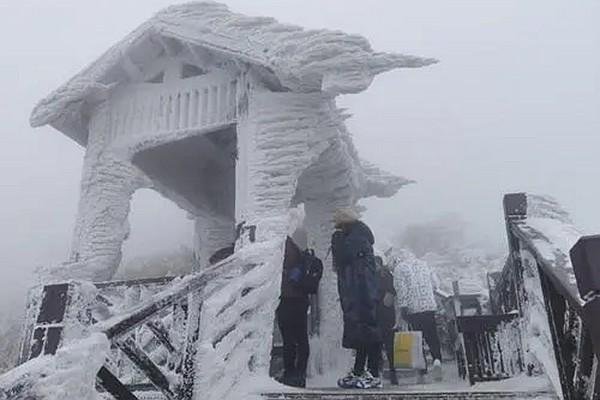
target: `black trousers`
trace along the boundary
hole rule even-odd
[[[308,300],[300,298],[282,298],[276,312],[278,325],[282,335],[283,343],[284,377],[298,377],[305,378],[309,353],[309,345],[307,320]]]
[[[435,316],[435,311],[427,311],[408,315],[407,319],[411,329],[414,330],[423,332],[423,336],[430,349],[432,357],[441,361],[442,358],[441,353],[441,347],[436,325]]]
[[[362,374],[364,370],[366,364],[370,373],[375,377],[379,377],[379,373],[381,361],[381,343],[370,343],[356,349],[356,354],[355,363],[353,371],[356,375]]]
[[[392,327],[389,329],[383,329],[383,345],[388,362],[389,366],[389,370],[393,372],[395,371],[394,360],[394,343],[395,333]]]

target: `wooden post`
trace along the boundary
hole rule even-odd
[[[525,193],[512,193],[504,196],[503,203],[509,250],[509,259],[512,266],[513,288],[516,304],[521,315],[522,313],[522,307],[521,303],[523,290],[523,268],[520,255],[520,244],[518,239],[511,230],[511,223],[525,219],[527,215],[527,197]]]

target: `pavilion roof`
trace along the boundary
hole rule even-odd
[[[397,54],[374,52],[365,37],[328,30],[306,30],[297,26],[279,23],[275,19],[262,17],[251,17],[231,12],[225,5],[213,2],[196,2],[187,4],[172,6],[162,10],[108,50],[90,65],[38,103],[31,114],[30,122],[33,127],[49,124],[85,146],[87,139],[87,120],[90,107],[105,98],[114,85],[126,81],[128,70],[139,68],[148,61],[144,56],[149,41],[163,43],[169,41],[204,49],[264,68],[276,77],[279,84],[288,90],[302,92],[322,91],[333,95],[363,91],[369,86],[375,75],[396,68],[414,68],[436,63],[435,59]]]

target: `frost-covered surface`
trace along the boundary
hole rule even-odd
[[[321,287],[320,306],[321,317],[320,338],[313,348],[311,360],[317,371],[345,361],[341,354],[340,312],[335,275],[326,256],[333,230],[332,215],[336,207],[354,204],[358,199],[364,177],[348,134],[343,124],[344,116],[336,107],[331,98],[320,93],[274,93],[256,90],[250,97],[248,116],[239,123],[240,136],[250,138],[241,146],[247,150],[239,158],[246,157],[247,177],[244,183],[244,192],[238,194],[240,200],[239,219],[257,227],[257,240],[272,237],[282,240],[288,232],[288,227],[281,217],[286,214],[290,205],[304,203],[306,216],[305,227],[307,231],[309,244],[325,262],[325,269]]]
[[[518,318],[509,322],[505,322],[499,325],[494,335],[489,335],[489,341],[492,354],[491,360],[494,364],[494,371],[504,371],[507,376],[513,377],[519,374],[520,370],[520,364],[523,361],[521,331],[521,322]]]
[[[393,267],[394,283],[397,293],[397,310],[406,307],[411,314],[419,313],[429,311],[435,311],[437,307],[434,294],[434,278],[430,267],[423,261],[414,256],[409,250],[403,249],[395,249],[388,256],[388,263]]]
[[[562,393],[559,373],[555,358],[550,327],[545,307],[545,303],[536,261],[529,251],[525,250],[520,253],[523,265],[523,279],[526,302],[522,308],[521,331],[521,339],[523,346],[525,366],[533,366],[533,372],[537,374],[545,373],[548,377],[557,393]]]
[[[522,340],[525,347],[525,360],[527,365],[532,365],[537,372],[543,372],[547,374],[557,393],[561,393],[560,378],[555,358],[552,339],[538,267],[545,273],[554,276],[565,288],[576,303],[581,303],[569,254],[570,249],[582,235],[581,231],[575,227],[567,212],[552,198],[545,196],[527,195],[527,214],[525,219],[510,221],[510,227],[520,240],[521,251],[519,255],[523,265],[523,275],[525,303],[522,307]]]
[[[365,197],[373,196],[384,197],[391,197],[397,192],[400,187],[410,184],[415,183],[414,181],[401,177],[396,176],[382,170],[373,164],[365,160],[361,160],[360,163],[365,182],[362,184],[364,192],[361,194]]]
[[[527,219],[513,223],[520,233],[520,237],[525,243],[528,250],[532,251],[539,260],[544,262],[542,266],[547,273],[554,274],[566,287],[573,299],[581,302],[569,254],[571,248],[583,234],[581,230],[575,227],[567,212],[553,198],[546,196],[527,195]]]
[[[554,399],[551,384],[545,376],[539,376],[531,377],[524,374],[498,381],[490,382],[479,382],[472,386],[467,381],[459,378],[457,368],[454,363],[444,363],[442,367],[444,380],[440,382],[433,381],[432,377],[427,374],[425,384],[416,384],[416,374],[407,373],[399,375],[399,386],[384,385],[383,392],[403,394],[412,392],[419,393],[440,393],[440,398],[444,398],[441,393],[465,393],[508,392],[532,392],[549,393],[544,399]],[[310,391],[320,391],[326,393],[341,392],[336,386],[336,382],[340,375],[334,372],[328,371],[328,373],[308,380],[307,384]],[[258,381],[255,385],[257,392],[268,393],[296,393],[300,390],[272,383]],[[356,394],[365,392],[360,390],[342,392]]]
[[[0,374],[14,367],[17,362],[19,354],[19,340],[15,339],[22,337],[23,333],[22,324],[23,326],[23,321],[19,318],[17,318],[16,312],[8,313],[8,312],[4,315],[0,316]]]
[[[298,181],[303,170],[322,171],[328,167],[335,171],[330,184],[343,190],[325,203],[349,205],[366,196],[390,196],[410,181],[387,173],[360,159],[343,122],[349,116],[335,106],[334,95],[363,91],[377,74],[394,68],[426,66],[436,60],[374,52],[364,37],[323,30],[305,30],[266,18],[248,17],[230,12],[224,4],[201,2],[169,7],[142,25],[67,83],[38,104],[31,116],[32,126],[50,124],[87,147],[81,183],[81,195],[69,262],[53,268],[54,279],[84,279],[99,281],[111,279],[121,260],[121,246],[129,233],[127,219],[132,195],[138,189],[148,187],[155,189],[189,212],[197,222],[197,254],[200,265],[205,265],[209,255],[233,241],[232,227],[243,221],[260,220],[262,225],[271,220],[270,206],[288,205],[291,197],[297,202],[314,200],[314,192],[307,186],[324,185],[325,179],[305,179],[305,186]],[[191,111],[181,112],[192,104],[192,89],[210,94],[211,105],[202,117],[212,121],[214,114],[229,114],[233,105],[236,116],[226,122],[237,122],[238,144],[236,183],[236,221],[218,219],[209,208],[195,207],[180,193],[169,188],[167,183],[149,178],[130,161],[137,152],[200,134],[193,129],[181,129],[181,120],[191,121]],[[166,58],[167,66],[181,61],[184,53],[196,63],[209,68],[210,73],[184,81],[172,77],[160,84],[135,85],[144,80],[131,71],[141,74]],[[210,85],[220,84],[225,75],[230,88],[226,102]],[[143,136],[137,131],[156,126],[155,116],[168,128]],[[205,82],[199,90],[192,82]],[[263,202],[266,207],[261,211],[256,202]],[[329,159],[318,160],[325,153]],[[125,137],[114,137],[120,131]]]
[[[242,255],[245,263],[260,263],[257,267],[229,283],[203,303],[200,333],[196,363],[197,367],[197,379],[195,383],[195,392],[198,397],[209,400],[218,399],[245,399],[249,388],[247,381],[261,376],[268,377],[275,307],[280,283],[284,240],[273,240],[256,245],[250,245],[238,252],[238,256]]]
[[[235,237],[234,222],[226,218],[217,215],[213,215],[206,213],[196,216],[195,223],[195,252],[197,259],[196,266],[205,266],[209,265],[209,258],[218,250],[230,246],[235,242]]]
[[[313,338],[311,370],[318,373],[345,365],[349,354],[341,350],[341,319],[335,276],[327,252],[333,227],[331,216],[337,207],[355,206],[362,196],[390,197],[410,181],[387,173],[360,158],[343,121],[349,116],[335,105],[335,95],[366,90],[376,74],[395,68],[426,66],[436,60],[374,52],[365,38],[331,31],[309,31],[293,26],[280,24],[272,19],[241,16],[216,3],[204,2],[169,7],[138,28],[74,78],[38,104],[31,116],[32,126],[50,124],[87,147],[81,183],[81,195],[70,261],[51,269],[51,280],[78,278],[93,281],[111,280],[121,261],[121,248],[129,233],[127,217],[133,192],[149,186],[183,207],[196,222],[196,256],[200,269],[206,268],[209,255],[235,240],[235,226],[241,226],[232,260],[241,263],[212,281],[202,307],[196,393],[205,397],[205,387],[211,387],[210,398],[221,399],[243,394],[248,379],[266,379],[272,337],[274,310],[278,299],[285,237],[298,221],[289,214],[290,208],[303,203],[309,244],[325,262],[320,301],[321,324],[318,338]],[[195,204],[164,181],[146,175],[132,161],[138,152],[224,128],[220,125],[188,126],[192,110],[204,113],[195,117],[212,121],[214,116],[227,114],[226,123],[236,123],[237,147],[235,171],[235,200],[230,192],[209,200],[218,203],[228,200],[235,204],[235,218],[222,218],[198,192],[199,204]],[[194,87],[178,78],[154,85],[146,97],[156,96],[142,105],[137,90],[146,88],[134,74],[160,61],[179,62],[182,54],[214,69],[195,80],[210,86]],[[164,291],[119,311],[112,310],[98,327],[106,327],[143,306],[185,287],[190,279],[180,279]],[[228,91],[220,91],[221,82],[210,81],[226,68]],[[199,310],[199,294],[191,295],[190,309]],[[156,116],[159,127],[147,135],[139,129],[154,125]]]
[[[109,342],[104,335],[96,333],[84,339],[71,342],[57,351],[56,356],[42,356],[23,364],[0,377],[0,400],[24,400],[28,399],[51,400],[79,399],[84,400],[99,400],[100,398],[95,388],[96,374],[103,363],[109,348]]]
[[[245,16],[231,12],[225,5],[212,2],[196,2],[167,8],[142,25],[105,53],[100,58],[38,104],[31,116],[31,125],[39,126],[55,122],[60,118],[66,119],[59,122],[61,126],[83,128],[80,114],[84,99],[89,101],[101,96],[113,82],[123,78],[122,74],[124,58],[128,53],[134,53],[132,59],[139,58],[139,49],[150,40],[156,41],[173,39],[180,43],[198,46],[266,69],[275,76],[281,85],[294,91],[307,92],[322,91],[333,95],[359,92],[367,88],[376,74],[396,68],[414,68],[432,64],[436,60],[403,55],[374,52],[366,39],[357,35],[348,35],[338,31],[316,30],[305,30],[297,26],[282,24],[271,18]],[[84,137],[83,131],[75,136]]]
[[[122,244],[129,234],[128,214],[132,195],[139,188],[147,184],[145,177],[127,160],[122,159],[107,146],[108,139],[103,134],[108,123],[103,113],[97,113],[90,123],[89,129],[91,138],[85,155],[81,183],[77,219],[74,231],[70,261],[55,269],[54,274],[63,279],[84,279],[94,281],[105,281],[111,279],[120,263],[122,255]]]

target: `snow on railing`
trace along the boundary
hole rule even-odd
[[[274,306],[279,286],[278,278],[283,255],[283,243],[278,240],[249,244],[221,262],[196,273],[180,278],[167,278],[97,283],[95,290],[86,290],[89,297],[97,300],[76,313],[85,316],[86,331],[101,332],[111,345],[99,356],[105,365],[92,367],[93,374],[97,374],[97,385],[118,399],[133,399],[136,391],[156,391],[169,400],[191,400],[195,389],[202,390],[204,384],[212,387],[210,398],[225,398],[233,390],[238,390],[241,383],[266,369],[270,352]],[[16,392],[29,394],[35,383],[27,376],[14,378],[1,376],[0,396]],[[34,355],[18,369],[26,372],[39,364],[42,357],[54,363],[53,351],[41,357]],[[64,293],[65,300],[77,295],[78,286],[67,282]],[[79,359],[79,369],[87,371],[84,360]],[[31,399],[40,400],[55,399],[42,395]],[[63,314],[73,314],[67,306]],[[65,354],[66,349],[57,351]]]
[[[65,400],[69,399],[94,400],[98,398],[95,390],[96,373],[101,367],[109,347],[108,341],[104,335],[96,333],[83,339],[70,342],[58,350],[55,355],[47,355],[38,357],[0,376],[0,400]]]
[[[234,123],[237,115],[237,77],[221,72],[214,72],[209,74],[160,84],[144,83],[129,85],[116,89],[108,101],[108,115],[110,126],[108,135],[112,139],[128,136],[144,135],[148,136],[179,131],[208,129]]]
[[[579,229],[575,227],[568,214],[556,201],[548,197],[517,193],[504,196],[504,205],[510,253],[503,279],[511,282],[501,282],[499,288],[510,289],[521,315],[523,339],[528,370],[540,368],[548,375],[558,393],[566,399],[595,399],[600,397],[600,369],[598,357],[600,345],[600,325],[596,322],[600,307],[600,298],[590,300],[580,294],[583,286],[586,293],[596,291],[600,293],[600,275],[597,271],[599,261],[595,255],[599,254],[600,237],[584,237]],[[592,350],[595,346],[597,357]]]

